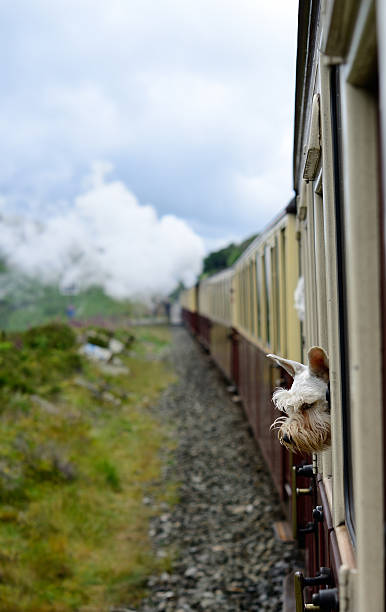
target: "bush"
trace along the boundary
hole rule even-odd
[[[69,326],[57,323],[53,323],[30,329],[23,333],[11,334],[0,343],[0,388],[25,393],[36,393],[41,385],[55,385],[57,381],[81,369],[82,361],[76,350],[76,337],[73,331]]]
[[[24,337],[24,343],[26,347],[47,350],[47,349],[68,350],[76,345],[76,337],[74,332],[68,325],[53,322],[49,324],[32,328],[25,332]]]

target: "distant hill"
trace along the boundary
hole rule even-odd
[[[203,261],[203,270],[201,276],[201,278],[208,276],[225,269],[231,266],[257,236],[259,234],[255,234],[238,244],[231,243],[226,247],[219,250],[211,252]]]
[[[2,261],[0,261],[0,330],[22,330],[35,325],[40,325],[53,319],[66,320],[71,312],[74,318],[83,320],[95,317],[132,316],[136,314],[136,305],[129,301],[117,301],[106,295],[101,287],[93,287],[80,291],[74,295],[64,295],[56,285],[44,285],[37,280],[22,275],[16,272],[8,270]]]

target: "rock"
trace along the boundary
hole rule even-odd
[[[108,363],[99,363],[99,367],[101,371],[105,374],[113,376],[123,375],[127,375],[130,373],[130,369],[128,367],[121,365],[116,365]]]
[[[162,516],[161,514],[160,520],[163,522],[169,521],[171,515],[169,514],[163,514]]]
[[[108,347],[112,354],[117,354],[123,352],[125,345],[121,342],[115,338],[111,338],[109,342]]]
[[[107,402],[112,404],[118,406],[121,404],[121,400],[120,399],[115,397],[112,393],[106,391],[102,393],[102,399]]]
[[[81,387],[85,388],[91,392],[95,395],[100,395],[100,391],[98,387],[85,379],[79,376],[76,376],[73,380],[74,384]]]
[[[100,362],[108,362],[112,356],[112,352],[108,349],[88,342],[79,348],[79,352],[85,356],[93,361]]]
[[[249,428],[242,410],[237,410],[217,369],[213,367],[208,368],[208,361],[199,348],[182,329],[176,329],[173,357],[179,381],[164,393],[157,407],[153,409],[158,418],[175,424],[175,436],[177,447],[172,461],[167,461],[163,477],[179,483],[179,501],[171,508],[165,503],[160,504],[149,531],[156,557],[163,558],[172,554],[174,560],[171,570],[151,577],[148,583],[149,594],[138,607],[138,612],[153,612],[157,610],[168,612],[191,612],[195,610],[218,612],[258,611],[281,612],[282,583],[284,576],[302,563],[294,542],[284,542],[275,538],[272,527],[274,522],[281,519],[280,504],[264,463],[249,432]]]
[[[61,410],[59,406],[56,405],[37,395],[34,394],[30,396],[30,397],[33,402],[39,406],[42,410],[48,414],[56,415],[60,414]]]

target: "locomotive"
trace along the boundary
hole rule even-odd
[[[350,612],[385,611],[385,519],[386,475],[385,464],[386,296],[385,277],[386,75],[386,3],[380,0],[302,0],[299,6],[293,168],[294,199],[249,246],[231,268],[203,280],[182,294],[181,303],[184,323],[210,353],[218,366],[237,389],[254,435],[264,457],[294,536],[305,551],[305,569],[292,576],[297,612],[312,610]],[[276,387],[290,388],[293,381],[286,370],[265,356],[272,353],[305,364],[310,347],[321,346],[329,357],[329,379],[328,396],[331,426],[331,444],[324,450],[304,456],[286,450],[270,427],[278,415],[271,398]],[[294,292],[300,293],[304,282],[304,317],[294,302]]]

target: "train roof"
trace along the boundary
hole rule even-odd
[[[310,118],[310,106],[308,97],[312,94],[312,84],[314,72],[316,68],[316,63],[314,57],[317,50],[317,39],[320,5],[320,0],[303,0],[299,2],[298,21],[297,56],[296,65],[296,86],[295,91],[294,132],[293,165],[293,186],[296,193],[298,192],[301,178],[300,174],[302,170],[304,157],[303,138],[307,131],[305,127]]]
[[[232,275],[233,273],[234,263],[233,265],[225,269],[215,273],[211,275],[200,280],[200,284],[208,283],[217,281],[218,280],[223,280]]]
[[[232,267],[236,267],[239,261],[241,261],[244,257],[248,257],[249,253],[255,249],[257,245],[261,243],[265,238],[268,233],[288,214],[296,214],[296,195],[290,201],[287,206],[274,217],[263,229],[247,248],[238,258],[234,263]]]
[[[196,284],[204,284],[218,281],[226,279],[228,276],[232,276],[239,261],[249,254],[264,238],[287,214],[296,214],[296,196],[294,196],[285,208],[281,211],[271,220],[245,250],[230,267],[215,273],[198,281]]]
[[[335,58],[345,58],[349,50],[351,39],[361,3],[350,0],[332,0],[324,5],[323,12],[323,30],[320,26],[321,14],[321,0],[301,0],[299,4],[296,73],[294,125],[293,174],[293,184],[295,192],[299,191],[305,161],[304,148],[304,139],[308,131],[309,123],[311,119],[313,87],[315,79],[318,62],[316,57],[319,51],[327,56]],[[365,60],[359,63],[350,77],[351,83],[360,86],[367,86],[368,80],[376,71],[377,53],[376,36],[373,36],[373,42],[364,52]],[[373,16],[373,28],[375,23]]]

